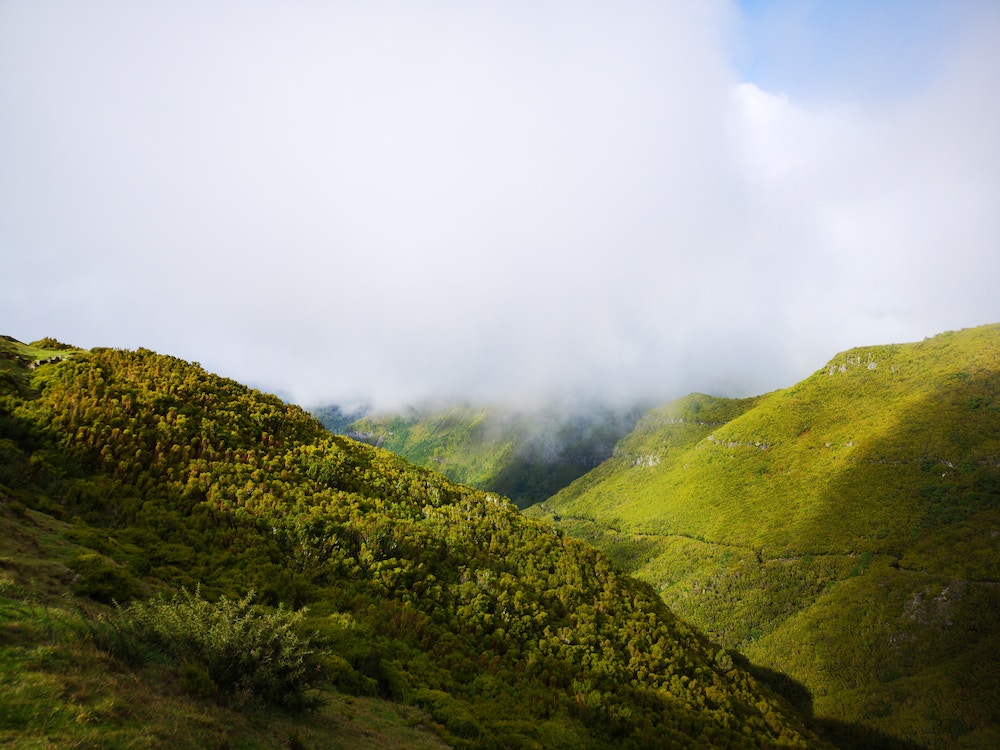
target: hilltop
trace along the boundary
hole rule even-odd
[[[0,389],[0,671],[0,743],[18,748],[47,744],[112,747],[508,747],[825,747],[788,704],[742,666],[740,660],[674,616],[649,586],[625,575],[593,547],[520,515],[508,500],[454,483],[382,450],[331,434],[299,408],[175,358],[145,350],[75,349],[47,340],[29,345],[3,338]]]
[[[913,344],[864,347],[843,352],[798,385],[747,400],[730,400],[695,394],[650,411],[606,462],[528,514],[549,519],[560,529],[595,543],[628,571],[653,585],[673,611],[760,666],[798,682],[788,694],[845,746],[871,746],[858,727],[885,734],[888,744],[909,742],[928,747],[1000,747],[1000,682],[996,669],[1000,658],[1000,324],[945,334]]]

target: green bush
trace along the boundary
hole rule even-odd
[[[416,692],[413,697],[414,703],[429,712],[435,721],[439,722],[451,733],[459,737],[468,738],[476,738],[482,735],[483,731],[473,715],[469,712],[467,706],[449,694],[439,690],[429,689],[423,689]]]
[[[138,602],[119,612],[124,627],[136,640],[146,643],[157,652],[182,664],[185,687],[200,694],[208,692],[207,686],[214,685],[220,692],[240,699],[296,707],[308,704],[307,695],[322,675],[320,662],[310,640],[295,634],[294,627],[304,613],[267,609],[253,604],[253,592],[238,600],[222,597],[216,602],[206,601],[199,592],[183,591],[169,599],[161,596],[145,602]]]
[[[78,576],[73,586],[74,594],[86,597],[105,604],[126,603],[140,595],[140,582],[126,569],[96,552],[86,552],[79,555],[68,565]]]
[[[181,665],[181,672],[182,686],[187,693],[203,698],[210,698],[217,693],[218,687],[211,678],[204,666],[200,664],[187,661]]]

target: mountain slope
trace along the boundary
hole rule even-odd
[[[558,527],[597,543],[634,574],[652,583],[672,609],[759,664],[790,676],[808,689],[816,716],[827,720],[854,723],[930,747],[987,747],[1000,745],[1000,684],[996,670],[1000,647],[1000,325],[944,334],[915,344],[869,347],[847,351],[794,387],[744,401],[729,401],[694,395],[650,412],[607,462],[531,513],[558,517]],[[846,745],[855,741],[848,731],[839,738]]]
[[[550,496],[609,457],[615,444],[633,428],[642,411],[638,408],[617,410],[607,407],[579,407],[570,411],[552,408],[532,413],[522,413],[499,407],[461,405],[444,408],[412,408],[400,413],[374,414],[362,417],[344,428],[339,408],[317,409],[316,416],[332,431],[390,450],[419,465],[442,473],[454,481],[511,498],[520,507],[526,507]]]
[[[5,647],[0,649],[7,699],[0,713],[0,738],[16,747],[50,743],[150,748],[168,742],[198,746],[335,746],[333,724],[350,712],[362,723],[390,714],[387,726],[354,732],[398,737],[386,745],[442,740],[455,747],[822,747],[791,709],[718,648],[673,616],[649,587],[621,574],[596,550],[525,518],[498,496],[470,490],[381,450],[330,434],[304,412],[191,364],[147,351],[70,351],[57,361],[34,346],[3,340],[6,378],[0,386],[0,533],[24,543],[6,554],[0,604]],[[320,696],[328,703],[293,732],[297,705]],[[269,635],[275,656],[264,659],[252,644]],[[192,628],[187,620],[196,615],[212,625]]]

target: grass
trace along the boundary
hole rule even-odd
[[[740,650],[755,663],[786,674],[809,689],[817,717],[860,725],[897,740],[934,746],[993,746],[1000,717],[980,705],[1000,705],[996,667],[1000,636],[1000,402],[1000,324],[941,335],[918,343],[849,350],[797,385],[749,400],[729,401],[696,394],[650,412],[616,450],[614,457],[528,514],[550,519],[566,532],[591,540],[629,571],[652,584],[672,609],[728,648]]]
[[[0,393],[0,484],[4,507],[0,530],[18,543],[9,550],[12,650],[3,656],[11,696],[8,729],[25,744],[52,737],[64,745],[303,746],[309,725],[326,738],[335,736],[326,707],[304,713],[311,700],[297,701],[295,716],[225,664],[266,662],[269,650],[212,623],[273,624],[270,614],[310,607],[295,635],[309,637],[322,664],[316,681],[293,680],[312,696],[334,690],[386,699],[381,717],[404,742],[366,726],[338,726],[350,735],[376,736],[378,746],[413,745],[421,735],[459,746],[608,746],[720,742],[745,746],[823,746],[787,707],[665,609],[650,588],[618,575],[596,551],[524,518],[504,499],[458,486],[385,452],[328,433],[300,410],[177,359],[148,352],[101,349],[31,371],[32,394]],[[194,638],[175,594],[200,584],[209,607]],[[261,607],[246,621],[242,602],[249,591],[260,591]],[[144,601],[138,631],[121,618]],[[292,716],[296,734],[268,735]],[[42,573],[44,559],[52,563],[47,582],[22,585]],[[84,609],[65,597],[67,592],[92,600]]]
[[[138,669],[126,665],[96,646],[92,636],[95,618],[112,610],[74,597],[69,593],[75,575],[67,564],[82,551],[65,537],[71,526],[36,511],[19,509],[7,496],[0,495],[0,634],[0,746],[14,748],[255,748],[303,747],[318,750],[349,748],[446,748],[427,716],[417,709],[373,698],[347,696],[328,691],[320,708],[302,713],[267,707],[248,712],[219,700],[204,700],[185,692],[180,665],[150,659]]]
[[[45,339],[29,344],[25,344],[10,337],[0,335],[0,393],[7,387],[13,387],[15,391],[24,394],[28,391],[28,386],[24,368],[35,362],[52,358],[67,358],[75,355],[80,351],[51,339]]]
[[[403,414],[370,415],[351,424],[347,429],[348,435],[393,451],[420,466],[431,469],[465,485],[508,496],[523,508],[549,496],[582,475],[608,455],[611,446],[630,430],[638,416],[638,410],[624,411],[598,409],[591,413],[575,413],[554,409],[533,414],[518,413],[504,407],[453,406],[437,408],[412,409]]]

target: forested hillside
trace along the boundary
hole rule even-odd
[[[672,610],[761,666],[785,674],[806,688],[789,692],[846,746],[870,747],[873,739],[858,732],[857,725],[923,747],[1000,747],[1000,413],[1000,324],[941,335],[915,344],[865,347],[842,353],[801,384],[752,399],[736,401],[693,395],[651,411],[606,463],[530,513],[555,519],[557,528],[594,542],[624,567],[654,586]]]
[[[367,415],[345,426],[340,408],[319,409],[314,414],[331,430],[392,451],[421,466],[440,472],[454,481],[508,497],[523,508],[549,497],[610,457],[615,444],[632,430],[645,408],[612,408],[607,406],[579,404],[562,408],[551,407],[532,412],[518,412],[507,407],[458,405],[447,407],[413,407],[398,413],[379,413]]]
[[[305,412],[183,361],[148,351],[76,350],[48,340],[29,345],[0,340],[0,567],[0,742],[6,746],[163,747],[467,747],[822,747],[793,711],[722,650],[672,615],[651,587],[619,573],[604,555],[544,524],[524,518],[507,500],[458,485],[376,448],[331,435]]]

